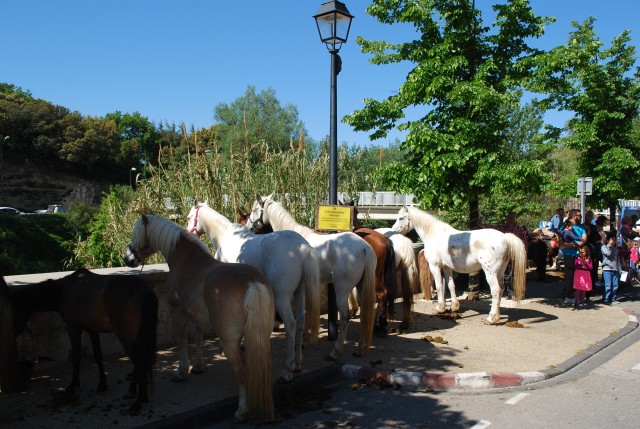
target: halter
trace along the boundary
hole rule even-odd
[[[195,217],[194,219],[194,223],[193,227],[189,230],[189,233],[194,234],[195,234],[199,237],[200,237],[205,233],[201,233],[197,231],[197,226],[199,214],[199,211],[202,206],[200,205],[196,207]]]
[[[264,212],[264,203],[260,203],[260,213],[259,217],[255,220],[251,220],[251,214],[248,219],[251,224],[250,230],[255,233],[255,232],[264,228],[263,214]]]
[[[128,246],[129,251],[133,254],[136,260],[140,263],[141,267],[141,271],[145,264],[145,260],[141,257],[140,252],[145,250],[149,248],[148,231],[148,219],[144,216],[142,222],[144,226],[144,236],[145,240],[144,241],[145,245],[139,249],[134,248],[131,243]]]

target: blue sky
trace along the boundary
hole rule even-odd
[[[258,91],[271,87],[282,104],[294,104],[311,137],[318,140],[327,135],[329,127],[329,100],[330,56],[320,41],[313,17],[323,0],[221,2],[212,0],[126,0],[97,1],[45,0],[0,0],[0,82],[10,83],[30,91],[33,95],[85,115],[101,116],[118,110],[126,113],[139,112],[155,123],[164,122],[208,127],[214,123],[214,107],[220,102],[229,103],[243,95],[248,85],[254,85]],[[364,98],[382,99],[394,93],[404,80],[411,65],[373,66],[354,42],[356,36],[385,41],[405,41],[414,34],[412,27],[380,24],[364,12],[370,1],[346,0],[345,4],[355,17],[347,43],[340,52],[344,66],[338,78],[338,117],[362,107]],[[596,30],[607,46],[612,37],[629,28],[635,45],[640,38],[640,0],[532,0],[531,4],[538,15],[555,16],[558,22],[549,26],[547,34],[531,45],[547,49],[566,42],[572,20],[582,21],[589,16],[597,17]],[[338,141],[369,146],[367,133],[356,133],[346,124],[338,123]],[[549,122],[560,125],[567,116],[549,115]],[[495,0],[475,0],[478,6],[488,8]],[[373,142],[384,145],[402,134],[394,133],[386,140]]]

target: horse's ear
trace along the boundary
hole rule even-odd
[[[196,199],[195,197],[193,204],[194,207],[197,207],[198,203],[197,197]]]
[[[258,193],[256,193],[256,202],[260,203],[258,204],[263,204],[262,198],[260,194]]]
[[[355,202],[356,201],[352,200],[349,205],[355,207]]]
[[[142,218],[142,221],[145,226],[147,225],[149,220],[147,215],[143,214],[141,220]]]
[[[208,207],[209,205],[209,200],[208,198],[204,201],[203,205]]]

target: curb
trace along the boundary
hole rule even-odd
[[[539,382],[562,374],[588,359],[598,352],[609,346],[638,328],[638,319],[635,315],[627,313],[629,320],[626,326],[616,333],[600,341],[581,353],[560,364],[555,368],[538,371],[513,373],[509,372],[487,372],[465,373],[441,372],[417,372],[399,371],[348,364],[342,366],[342,376],[349,381],[367,381],[375,378],[380,379],[400,388],[420,390],[462,390],[513,387]]]

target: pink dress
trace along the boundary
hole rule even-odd
[[[593,267],[592,259],[588,259],[583,262],[581,257],[577,257],[574,264],[575,267],[573,289],[588,291],[592,290],[591,278],[590,271]]]

